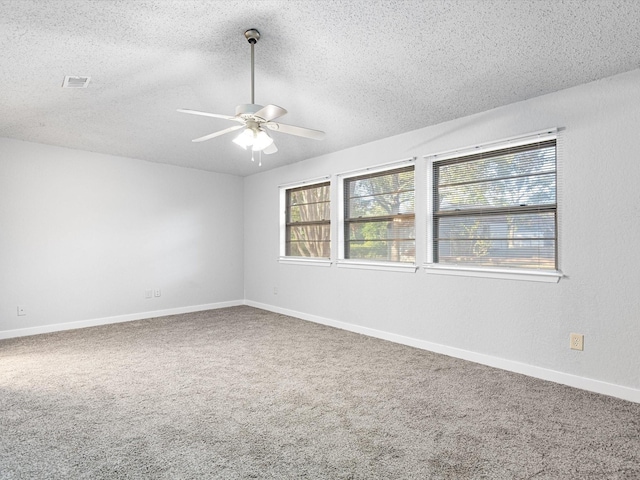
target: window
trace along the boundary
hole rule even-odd
[[[433,162],[433,262],[441,264],[543,270],[550,271],[557,270],[556,144],[554,139]]]
[[[330,258],[330,182],[302,186],[286,190],[285,235],[285,256],[308,257]]]
[[[344,180],[344,258],[399,262],[415,262],[414,168],[412,164],[405,167],[346,178]]]

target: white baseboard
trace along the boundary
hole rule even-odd
[[[634,402],[640,403],[640,390],[600,381],[531,365],[435,343],[404,336],[321,317],[262,303],[245,300],[245,305],[254,307],[345,330],[377,338],[462,359],[489,366],[569,386]]]
[[[86,320],[56,324],[10,330],[0,331],[0,339],[5,339],[32,335],[89,327],[117,323],[146,319],[193,312],[229,307],[233,306],[244,305],[244,300],[238,300],[236,301],[231,301],[175,308],[130,314]]]
[[[462,359],[489,366],[593,392],[611,396],[634,402],[640,403],[640,390],[600,381],[518,362],[448,346],[365,327],[262,303],[246,300],[222,302],[145,312],[42,326],[0,331],[0,340],[5,339],[103,325],[215,309],[242,305],[246,305],[345,330]]]

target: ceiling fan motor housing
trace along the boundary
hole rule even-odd
[[[255,117],[255,113],[259,111],[264,108],[262,105],[258,105],[254,103],[244,103],[236,107],[236,117],[242,118],[246,120],[253,119],[257,119],[261,117]]]
[[[244,118],[251,118],[257,112],[263,108],[263,105],[253,104],[241,104],[236,107],[236,116]]]

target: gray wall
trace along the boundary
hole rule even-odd
[[[243,178],[0,138],[0,338],[9,336],[242,303],[246,303],[578,386],[640,401],[640,329],[638,323],[640,280],[639,225],[640,145],[640,69],[622,75],[254,175]],[[549,128],[563,127],[559,142],[560,266],[566,277],[556,284],[426,274],[423,270],[410,273],[279,264],[279,185],[478,144]],[[585,333],[585,352],[569,350],[569,332]],[[418,232],[418,263],[425,261],[425,232]],[[162,288],[161,298],[144,299],[145,289]],[[17,317],[16,305],[25,305],[28,315]],[[334,191],[332,216],[337,217],[338,201]],[[417,209],[417,216],[427,215],[423,202]],[[426,166],[418,161],[418,180]]]
[[[640,224],[637,220],[640,206],[640,134],[640,70],[371,143],[248,177],[245,182],[245,297],[250,304],[346,328],[422,346],[522,372],[640,400],[640,330],[638,326],[640,279]],[[416,273],[343,269],[278,263],[279,227],[279,185],[375,165],[414,156],[422,156],[538,131],[552,127],[563,128],[559,141],[559,174],[560,268],[566,276],[557,284],[427,274],[422,268]],[[569,333],[573,332],[585,334],[585,352],[569,350]],[[422,231],[418,239],[418,261],[425,261],[425,235]],[[332,218],[337,218],[338,199],[334,190]],[[417,178],[419,182],[426,166],[418,161]],[[425,207],[419,207],[416,216],[426,215]]]
[[[150,312],[171,313],[190,307],[231,302],[241,303],[243,299],[243,178],[118,157],[0,138],[0,332],[37,333],[48,329],[23,330],[72,322],[100,321],[114,316],[116,321],[148,316]],[[145,289],[161,288],[161,296],[145,300]],[[28,315],[17,317],[16,305],[24,305]]]

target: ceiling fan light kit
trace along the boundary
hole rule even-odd
[[[264,106],[255,104],[254,57],[254,47],[260,37],[259,31],[255,29],[249,29],[243,34],[251,46],[251,103],[238,105],[234,116],[204,112],[186,109],[178,109],[178,112],[223,119],[240,123],[239,124],[192,140],[194,142],[202,142],[238,130],[243,130],[232,141],[244,149],[251,147],[253,161],[253,152],[262,152],[266,154],[271,154],[278,151],[273,139],[267,132],[265,128],[273,131],[317,140],[321,140],[326,136],[324,132],[296,126],[279,123],[272,121],[288,113],[286,109],[272,104]]]
[[[252,151],[261,151],[263,150],[273,143],[273,139],[265,131],[253,126],[248,125],[254,122],[246,122],[248,123],[247,127],[232,141],[246,150],[248,146],[251,147]]]

